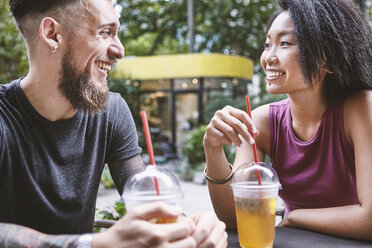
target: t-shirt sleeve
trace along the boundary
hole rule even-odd
[[[0,120],[0,172],[1,170],[1,169],[4,157],[4,149],[5,147],[3,143],[3,138],[4,134],[2,120]],[[0,117],[1,119],[2,117],[2,116]]]
[[[134,121],[132,115],[128,106],[124,99],[118,94],[111,94],[110,97],[111,105],[109,121],[111,124],[111,140],[108,151],[106,161],[108,163],[129,158],[141,153],[141,149],[138,144],[138,138],[136,129]]]

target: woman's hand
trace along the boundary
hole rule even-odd
[[[230,146],[233,144],[240,146],[242,145],[241,137],[249,143],[253,145],[254,140],[250,133],[249,134],[248,128],[253,134],[258,134],[257,128],[256,130],[251,119],[246,112],[236,108],[229,106],[227,106],[222,109],[217,111],[211,120],[207,127],[206,132],[204,138],[204,146],[220,147],[223,143]]]

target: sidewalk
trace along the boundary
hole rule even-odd
[[[181,202],[181,206],[185,214],[189,215],[190,214],[197,213],[205,211],[213,211],[212,204],[209,195],[207,185],[197,184],[193,182],[188,182],[180,180],[181,188],[184,194],[184,198]],[[116,189],[100,189],[98,193],[97,201],[96,206],[99,210],[114,205],[115,201],[121,199]]]

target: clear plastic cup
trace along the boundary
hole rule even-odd
[[[281,188],[277,174],[271,165],[261,162],[257,163],[252,162],[240,165],[235,172],[232,183],[230,185],[233,191],[234,196],[239,240],[241,247],[250,248],[268,248],[273,247],[275,232],[276,198],[277,200],[278,190]],[[261,185],[259,185],[258,175],[258,171],[261,178]]]
[[[126,209],[129,211],[140,205],[159,201],[163,201],[171,205],[179,205],[179,204],[183,197],[183,193],[180,186],[179,182],[176,176],[168,169],[150,165],[151,166],[147,166],[145,170],[130,177],[125,184],[122,196]],[[164,220],[157,218],[156,223],[174,222],[176,220]]]

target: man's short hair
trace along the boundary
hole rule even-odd
[[[9,0],[9,4],[10,10],[14,17],[16,23],[21,32],[27,40],[32,40],[33,35],[38,32],[39,24],[43,17],[47,15],[55,18],[60,17],[60,21],[63,19],[66,25],[69,20],[70,15],[66,15],[67,12],[75,11],[78,10],[77,6],[83,0]]]
[[[45,13],[51,10],[56,9],[60,7],[65,7],[71,4],[73,4],[81,1],[79,0],[9,0],[9,4],[11,12],[12,12],[14,17],[17,21],[22,19],[23,18],[28,15],[39,15],[37,14]]]

